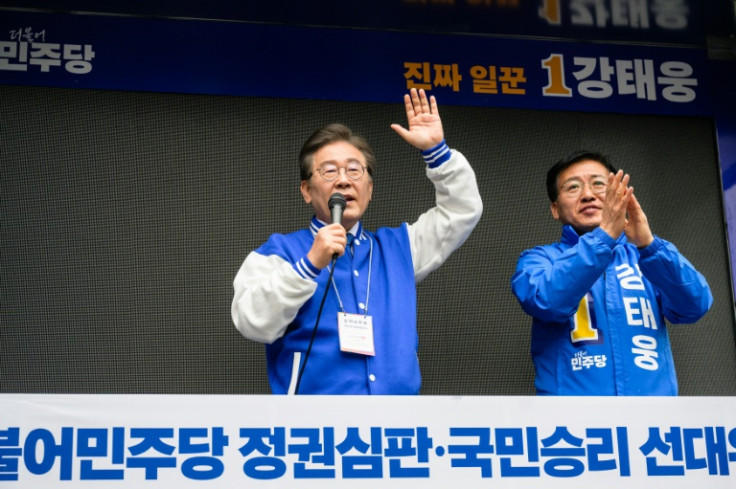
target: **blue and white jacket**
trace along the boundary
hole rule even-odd
[[[419,394],[421,382],[417,353],[418,343],[416,324],[416,284],[441,265],[468,237],[480,218],[482,205],[474,173],[464,156],[443,144],[422,154],[427,164],[426,173],[435,186],[436,206],[420,216],[415,223],[369,232],[359,223],[349,232],[355,236],[353,257],[347,252],[335,261],[334,284],[328,283],[329,268],[317,270],[306,258],[318,229],[326,224],[312,217],[310,228],[288,234],[275,234],[262,246],[249,254],[235,277],[232,316],[237,329],[247,338],[266,344],[269,381],[274,394],[293,393],[299,370],[309,343],[325,288],[329,287],[314,343],[299,388],[299,394]],[[338,292],[346,313],[370,315],[373,320],[375,357],[340,351],[337,326]],[[367,288],[370,268],[370,292]]]
[[[533,318],[531,352],[536,372],[535,386],[538,394],[547,395],[677,395],[678,387],[665,318],[673,323],[694,323],[710,309],[713,299],[705,279],[671,243],[657,237],[649,246],[641,250],[627,242],[624,234],[616,241],[599,228],[580,236],[569,226],[563,226],[561,242],[527,250],[521,254],[511,281],[512,289],[525,312]]]

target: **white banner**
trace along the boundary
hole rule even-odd
[[[495,488],[646,487],[658,484],[668,488],[735,488],[736,481],[736,398],[568,397],[406,397],[163,395],[0,395],[0,488],[143,488],[147,487],[198,488],[248,487],[253,488],[423,488],[432,487]]]

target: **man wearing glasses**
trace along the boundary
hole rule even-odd
[[[416,305],[416,284],[441,265],[453,251],[463,244],[481,217],[482,205],[474,173],[464,156],[447,146],[435,98],[413,88],[404,98],[408,129],[394,123],[391,127],[408,143],[419,150],[426,164],[426,173],[436,190],[436,206],[423,214],[415,223],[369,231],[362,226],[361,219],[372,197],[375,158],[368,143],[341,124],[331,124],[316,131],[304,144],[300,153],[301,191],[304,201],[315,209],[309,228],[286,235],[276,234],[247,257],[234,279],[233,322],[244,337],[266,344],[269,380],[273,394],[419,394],[421,380],[417,354]],[[345,205],[340,224],[332,222],[330,200],[335,193],[344,195]]]
[[[511,281],[512,289],[525,312],[533,318],[531,352],[536,372],[535,387],[539,395],[677,395],[678,387],[665,319],[673,323],[695,323],[709,310],[713,300],[705,279],[672,244],[652,234],[646,217],[629,184],[630,176],[614,169],[605,156],[594,152],[576,152],[559,161],[547,172],[547,188],[552,216],[564,225],[560,242],[527,250],[521,254]]]

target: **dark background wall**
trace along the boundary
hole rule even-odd
[[[95,393],[268,393],[263,346],[241,338],[231,322],[232,279],[245,256],[274,232],[288,232],[306,226],[312,210],[301,200],[296,157],[302,142],[316,127],[328,122],[344,122],[372,142],[378,158],[374,197],[364,220],[369,228],[414,220],[434,202],[419,156],[388,128],[391,122],[405,123],[402,104],[377,104],[0,86],[0,262],[0,392]],[[715,307],[696,326],[677,325],[670,330],[683,395],[736,395],[736,344],[719,176],[712,120],[706,119],[441,106],[448,143],[466,155],[476,171],[485,207],[483,218],[467,243],[419,287],[420,360],[424,378],[423,395],[533,395],[533,371],[529,357],[529,322],[510,292],[508,283],[521,250],[559,238],[559,224],[550,217],[544,186],[544,171],[561,156],[580,147],[601,150],[629,174],[655,233],[675,243],[708,280],[715,296]]]

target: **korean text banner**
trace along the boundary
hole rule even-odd
[[[179,0],[158,0],[151,2],[132,2],[124,0],[33,0],[32,7],[45,10],[106,13],[112,15],[134,15],[153,17],[208,19],[362,28],[388,30],[483,33],[517,36],[533,34],[546,37],[688,44],[705,44],[707,27],[712,36],[714,27],[726,23],[733,10],[729,0],[446,0],[321,0],[317,3],[300,0],[280,0],[268,2],[233,0],[215,0],[211,2],[183,2]],[[28,8],[28,0],[5,0],[4,4]]]
[[[161,487],[194,488],[221,487],[390,488],[451,487],[459,482],[471,487],[521,488],[618,487],[652,487],[660,482],[670,488],[733,488],[736,477],[736,398],[487,397],[331,396],[37,395],[0,395],[0,487],[130,488]]]
[[[690,48],[501,38],[475,35],[448,35],[208,21],[8,12],[0,21],[0,84],[102,89],[395,103],[410,87],[425,88],[438,96],[443,104],[538,109],[681,115],[711,115],[706,74],[706,50]]]

